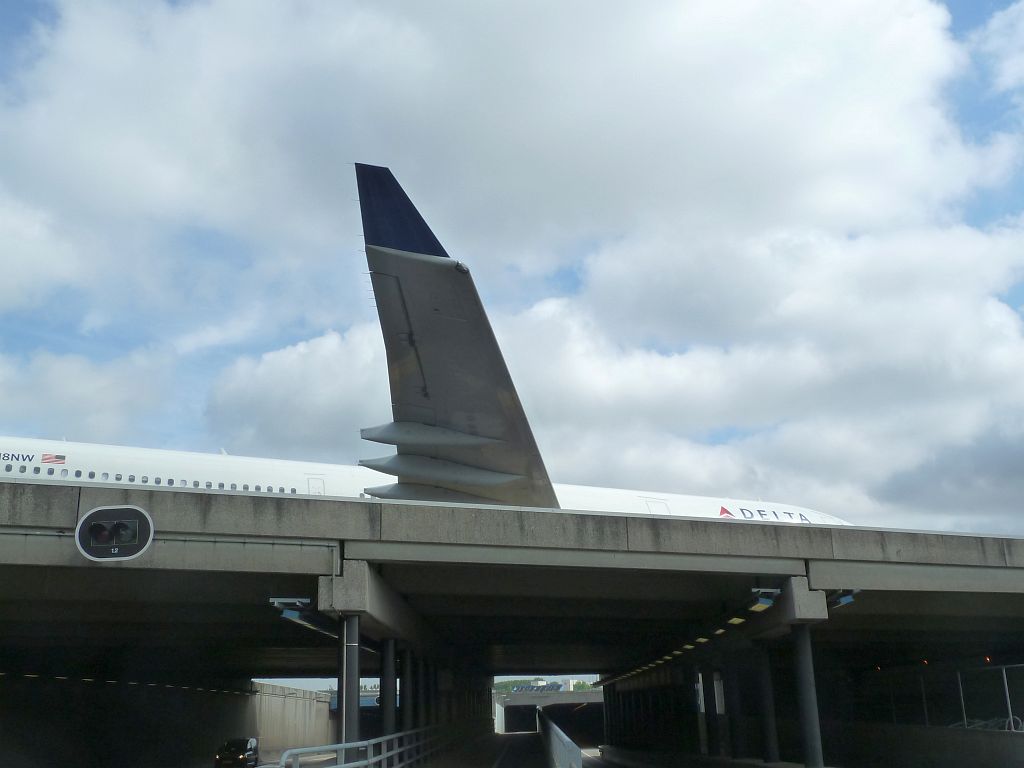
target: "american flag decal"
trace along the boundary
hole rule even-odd
[[[52,454],[44,453],[41,460],[43,464],[65,464],[66,456],[61,454]]]

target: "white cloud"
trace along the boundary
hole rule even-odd
[[[378,327],[361,324],[342,334],[334,332],[253,358],[239,358],[214,382],[206,412],[210,429],[230,452],[284,458],[316,459],[351,463],[372,449],[360,441],[358,429],[390,421],[391,413],[383,346]]]
[[[0,402],[0,420],[6,433],[18,435],[132,444],[139,439],[140,425],[153,422],[153,412],[165,410],[172,390],[165,385],[169,370],[162,358],[139,353],[95,362],[81,355],[40,352],[25,360],[0,356],[0,390],[4,395]],[[148,434],[150,440],[159,440],[159,434]]]
[[[1024,230],[1012,215],[1001,229],[965,226],[962,212],[980,193],[1020,178],[1021,133],[966,139],[948,94],[979,56],[992,63],[995,89],[1020,89],[1021,2],[998,14],[966,45],[951,37],[947,10],[926,0],[803,2],[523,3],[499,7],[448,2],[254,4],[223,0],[209,3],[61,3],[57,25],[38,30],[25,65],[0,86],[0,233],[11,278],[0,286],[0,310],[40,305],[61,285],[83,306],[68,336],[93,340],[129,327],[137,352],[110,363],[53,354],[64,363],[6,363],[22,405],[50,374],[113,382],[162,359],[167,381],[188,382],[169,411],[186,415],[205,402],[207,422],[190,426],[198,447],[221,443],[234,452],[350,461],[375,450],[359,442],[357,429],[389,418],[386,368],[363,277],[352,161],[390,165],[453,255],[468,262],[485,293],[507,310],[495,323],[551,471],[558,480],[773,498],[865,520],[925,519],[935,475],[960,457],[992,455],[1007,424],[1024,423],[1021,319],[1002,299],[1020,292]],[[128,433],[149,392],[125,393],[109,413],[99,386],[89,398],[63,398],[50,423],[69,422],[95,440]],[[580,275],[571,292],[543,279],[563,267]],[[221,369],[213,353],[242,346],[251,353]],[[964,524],[952,511],[937,524]],[[3,423],[21,425],[13,405]],[[519,274],[528,289],[502,281]]]
[[[63,286],[82,278],[82,261],[77,250],[60,231],[58,226],[45,211],[27,205],[11,197],[0,187],[0,281],[0,312],[32,306]]]
[[[973,35],[972,40],[974,47],[987,57],[994,69],[993,86],[998,91],[1013,91],[1024,87],[1024,2],[1019,1],[993,15],[984,26]]]

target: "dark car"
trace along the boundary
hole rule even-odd
[[[214,768],[220,768],[224,766],[240,766],[248,768],[254,768],[259,764],[258,742],[256,738],[238,738],[228,740],[217,749],[214,762]]]

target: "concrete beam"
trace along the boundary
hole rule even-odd
[[[317,608],[321,612],[336,617],[351,614],[365,616],[367,620],[364,624],[364,633],[401,639],[421,649],[435,645],[435,638],[423,620],[364,560],[343,560],[343,576],[321,576],[319,580]]]
[[[0,526],[12,526],[33,529],[63,529],[73,531],[77,523],[79,506],[79,488],[68,486],[51,486],[15,483],[0,483]]]
[[[417,505],[415,514],[409,514],[409,505],[397,503],[380,503],[381,526],[379,539],[387,541],[425,542],[493,546],[534,547],[555,547],[561,549],[627,550],[627,517],[514,508],[474,507],[452,507],[436,505]]]
[[[793,558],[832,557],[832,529],[787,525],[771,525],[737,520],[733,521],[700,520],[660,517],[630,517],[628,521],[628,550],[633,551],[696,553],[711,555],[737,555],[770,558]]]
[[[493,696],[495,703],[503,707],[516,706],[546,706],[558,704],[572,704],[599,703],[603,701],[604,693],[600,688],[582,691],[563,691],[543,692],[531,691],[525,692],[497,693]]]
[[[110,569],[142,569],[211,571],[251,573],[331,574],[335,572],[339,554],[339,545],[336,541],[286,540],[270,540],[252,537],[198,536],[172,535],[157,533],[150,548],[138,558],[126,561],[93,562],[83,557],[75,545],[73,532],[0,528],[0,562],[6,565],[57,566]]]
[[[1024,567],[1024,542],[1016,539],[941,533],[836,528],[831,533],[833,552],[826,559],[883,562],[910,562],[926,564],[990,566],[994,567],[1013,566]],[[812,559],[819,555],[808,554]]]
[[[128,488],[82,487],[78,511],[83,514],[98,506],[130,504],[143,508],[151,515],[156,532],[181,532],[219,535],[264,536],[278,538],[349,539],[379,538],[380,522],[376,504],[362,500],[342,500],[311,497],[272,495],[264,496],[228,493],[211,493],[186,489],[167,491]]]
[[[899,563],[859,562],[832,562],[810,561],[808,571],[810,582],[816,589],[858,589],[882,591],[914,591],[935,592],[1024,593],[1024,568],[975,567],[958,565],[930,565]]]
[[[774,605],[768,610],[749,619],[744,626],[743,633],[748,640],[770,638],[788,633],[792,625],[814,623],[827,620],[828,614],[825,592],[808,589],[808,578],[801,576],[796,576],[788,579]]]
[[[805,563],[802,559],[642,552],[612,552],[597,550],[569,550],[545,548],[511,547],[394,542],[348,541],[346,545],[346,555],[377,562],[391,561],[435,563],[471,563],[478,564],[574,567],[778,575],[805,574]]]

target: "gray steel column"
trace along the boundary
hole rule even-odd
[[[723,746],[721,742],[718,718],[715,686],[714,671],[712,667],[702,667],[700,671],[703,694],[703,699],[708,750],[710,756],[723,756]]]
[[[745,757],[745,750],[744,725],[742,715],[742,705],[739,681],[739,672],[737,668],[735,658],[729,660],[723,671],[723,679],[726,708],[726,720],[728,727],[731,757],[735,759]]]
[[[780,762],[774,691],[771,668],[770,657],[767,651],[762,651],[759,655],[759,672],[760,716],[762,729],[763,753],[764,762]]]
[[[427,714],[426,710],[427,706],[427,674],[426,670],[427,662],[423,657],[417,659],[416,670],[416,727],[425,727],[428,723]]]
[[[397,699],[396,658],[396,642],[394,638],[384,638],[381,650],[380,703],[382,730],[382,735],[389,735],[396,732],[397,717],[396,704]]]
[[[817,703],[810,629],[809,624],[794,624],[793,631],[798,700],[799,706],[804,763],[807,768],[823,768],[824,765]]]
[[[436,714],[435,705],[435,694],[436,690],[435,679],[435,663],[431,660],[427,660],[425,664],[425,719],[424,725],[434,725]]]
[[[360,682],[360,647],[359,643],[360,635],[360,615],[347,615],[345,619],[345,670],[344,693],[345,706],[344,715],[344,736],[343,743],[351,742],[360,740],[360,719],[359,704]]]
[[[344,720],[345,704],[344,700],[345,682],[345,665],[346,661],[345,648],[345,616],[338,616],[337,640],[338,638],[336,662],[336,715],[334,725],[334,743],[344,743]],[[343,756],[339,753],[338,757],[342,760]]]
[[[402,647],[401,656],[399,692],[399,704],[402,732],[412,730],[415,726],[414,711],[413,655],[410,647],[406,645]]]
[[[609,684],[602,687],[602,696],[603,702],[602,706],[603,718],[603,740],[605,744],[612,744],[611,733],[611,716],[610,709],[613,696],[613,685]]]

